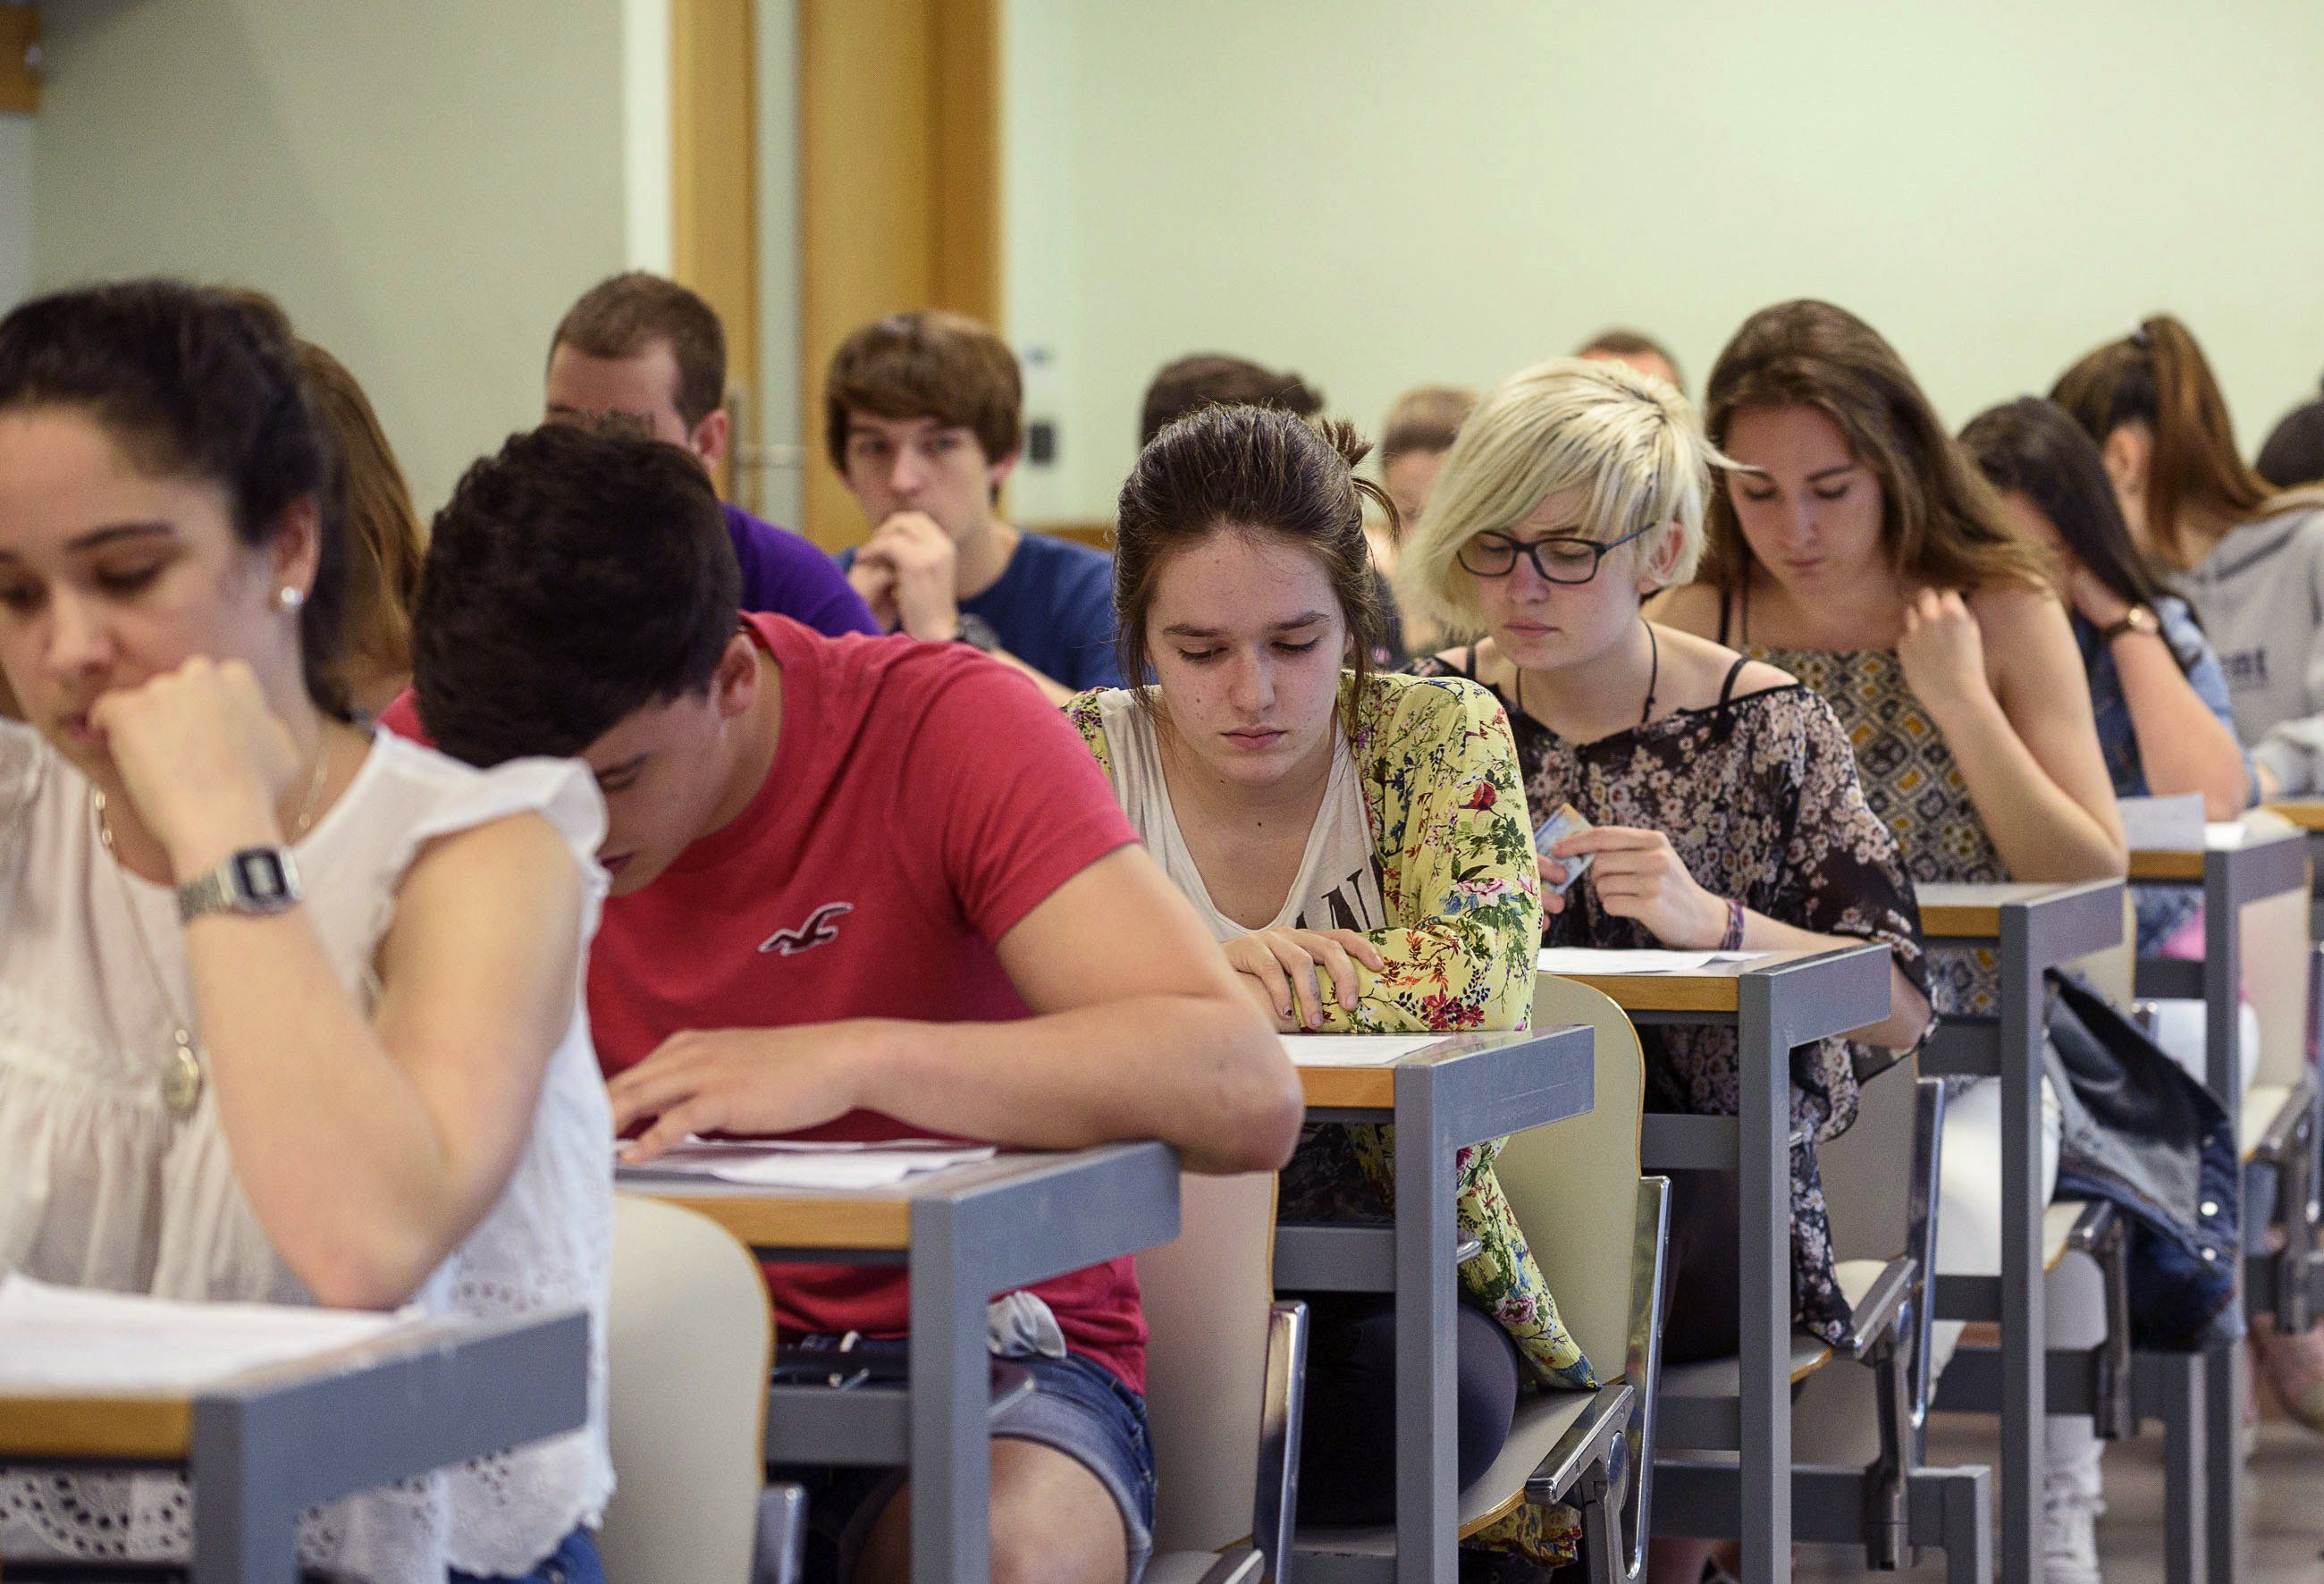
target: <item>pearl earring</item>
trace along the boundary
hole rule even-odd
[[[277,591],[275,602],[280,609],[286,613],[296,612],[303,606],[306,597],[304,592],[293,585],[283,585]]]

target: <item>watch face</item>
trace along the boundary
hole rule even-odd
[[[261,906],[281,903],[290,898],[292,889],[281,855],[272,850],[260,849],[238,852],[232,861],[236,889],[244,898]]]

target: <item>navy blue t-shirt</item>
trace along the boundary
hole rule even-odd
[[[1115,622],[1112,603],[1112,558],[1103,552],[1072,540],[1026,530],[997,582],[979,594],[958,602],[962,613],[976,615],[991,627],[1002,649],[1073,691],[1121,685],[1114,655]],[[852,548],[838,557],[843,568],[853,564]]]

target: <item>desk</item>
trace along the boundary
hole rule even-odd
[[[238,1374],[198,1393],[0,1394],[0,1467],[73,1463],[114,1469],[177,1468],[188,1474],[193,1509],[192,1584],[292,1584],[299,1576],[295,1526],[308,1507],[577,1428],[586,1421],[589,1338],[585,1311],[495,1321],[428,1321],[307,1359]]]
[[[1882,945],[1868,944],[1828,951],[1775,953],[1682,973],[1571,975],[1609,997],[1640,1026],[1687,1024],[1738,1030],[1740,1112],[1736,1119],[1650,1113],[1641,1122],[1641,1170],[1648,1172],[1734,1164],[1739,1172],[1740,1402],[1663,1402],[1661,1439],[1672,1450],[1737,1450],[1745,1584],[1769,1584],[1790,1576],[1792,1533],[1791,1340],[1793,1335],[1790,1200],[1792,1053],[1796,1047],[1884,1020],[1890,1011],[1891,953]],[[1688,1479],[1702,1466],[1675,1463],[1656,1467]]]
[[[788,1262],[905,1266],[909,1282],[908,1389],[836,1393],[816,1386],[777,1386],[769,1392],[768,1460],[906,1466],[910,1479],[912,1575],[917,1584],[982,1584],[991,1574],[989,1419],[991,1393],[985,1312],[991,1296],[1172,1240],[1179,1231],[1176,1154],[1160,1143],[1131,1143],[1071,1153],[1013,1155],[909,1178],[890,1189],[817,1193],[740,1185],[641,1169],[616,1174],[620,1189],[706,1213],[763,1257]]]
[[[1939,1276],[1935,1303],[1939,1317],[1967,1322],[1999,1322],[2001,1328],[2002,1508],[1997,1572],[2011,1584],[2030,1584],[2044,1576],[2040,1532],[2044,1468],[2047,1356],[2043,1294],[2043,1203],[2040,1192],[2045,971],[2119,944],[2124,927],[2123,883],[2107,880],[2078,884],[1927,885],[1918,889],[1923,935],[1930,944],[1991,945],[1998,957],[1998,1018],[1947,1018],[1923,1054],[1922,1072],[1933,1075],[1997,1077],[2001,1081],[2002,1247],[2000,1277]]]
[[[2311,938],[2324,941],[2324,799],[2314,798],[2272,803],[2264,806],[2268,811],[2281,816],[2308,836],[2317,890],[2311,905]]]
[[[1390,1229],[1289,1223],[1277,1228],[1275,1277],[1278,1290],[1393,1292],[1397,1331],[1397,1524],[1392,1572],[1379,1560],[1303,1533],[1298,1549],[1300,1575],[1325,1579],[1391,1577],[1402,1584],[1452,1579],[1456,1567],[1454,1308],[1456,1303],[1455,1151],[1464,1147],[1585,1114],[1594,1101],[1593,1035],[1587,1027],[1566,1027],[1534,1032],[1454,1036],[1382,1067],[1300,1067],[1311,1121],[1394,1125],[1395,1217]]]
[[[2201,851],[2133,853],[2131,874],[2137,880],[2200,889],[2204,905],[2205,954],[2201,963],[2142,959],[2137,965],[2136,987],[2142,996],[2200,997],[2205,1005],[2206,1082],[2227,1112],[2229,1139],[2240,1137],[2239,1026],[2243,977],[2241,916],[2245,905],[2309,887],[2310,830],[2244,831],[2229,843],[2208,843]],[[2232,1345],[2211,1350],[2205,1365],[2205,1576],[2213,1580],[2243,1577],[2243,1478],[2240,1348]],[[2173,1566],[2174,1579],[2192,1570]],[[2242,1192],[2239,1172],[2232,1191]]]

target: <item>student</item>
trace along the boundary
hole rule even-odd
[[[1991,488],[1948,433],[1900,357],[1868,325],[1829,303],[1803,299],[1755,313],[1724,349],[1708,383],[1706,431],[1734,465],[1712,500],[1701,581],[1668,595],[1662,620],[1786,669],[1821,693],[1852,738],[1868,801],[1894,833],[1916,881],[2085,880],[2121,876],[2128,858],[2077,648],[2039,552],[2011,526]],[[1999,1109],[1997,1086],[1987,1080],[1958,1099],[1948,1118],[1938,1255],[1941,1274],[1995,1274],[1998,1268]],[[2049,1423],[2044,1542],[2052,1584],[2094,1581],[2099,1448],[2088,1418],[2057,1415]],[[1993,1010],[1995,983],[1973,953],[1931,953],[1930,998],[1940,1015]],[[2048,1308],[2050,1346],[2089,1346],[2104,1336],[2099,1304],[2054,1297]],[[2053,1183],[2061,1118],[2045,1101],[2042,1196]],[[1944,1351],[1960,1333],[1939,1327]]]
[[[387,1584],[483,1577],[602,1581],[588,1533],[611,1489],[603,1414],[610,1120],[580,1002],[580,971],[604,881],[589,857],[604,825],[601,799],[579,767],[533,761],[484,772],[351,725],[336,679],[346,558],[322,428],[301,393],[294,345],[265,315],[219,292],[153,281],[73,290],[23,304],[0,323],[0,662],[32,724],[0,723],[0,1265],[47,1281],[180,1299],[256,1300],[491,1316],[585,1305],[596,1340],[585,1430],[333,1505],[300,1533],[306,1568]],[[111,1563],[187,1561],[187,1492],[176,1478],[23,1471],[0,1474],[0,1554]]]
[[[2324,486],[2278,491],[2241,462],[2222,392],[2197,342],[2180,320],[2165,314],[2144,320],[2131,336],[2095,349],[2063,374],[2052,394],[2101,447],[2108,474],[2135,536],[2183,575],[2179,585],[2221,655],[2238,732],[2252,754],[2262,799],[2324,792]],[[2306,1427],[2324,1434],[2324,1328],[2291,1339],[2255,1325],[2254,1349],[2276,1392]]]
[[[2324,484],[2324,398],[2309,401],[2287,413],[2271,432],[2255,461],[2255,473],[2277,490],[2290,490],[2310,484]]]
[[[1612,363],[1560,359],[1519,373],[1490,392],[1464,425],[1403,564],[1406,600],[1451,631],[1484,631],[1484,640],[1417,664],[1421,676],[1471,677],[1490,688],[1511,719],[1533,825],[1569,803],[1595,826],[1538,859],[1545,896],[1552,942],[1609,947],[1816,949],[1875,941],[1893,952],[1890,1014],[1863,1037],[1896,1050],[1914,1045],[1928,1021],[1915,905],[1893,840],[1865,804],[1846,737],[1826,704],[1782,672],[1704,640],[1643,621],[1641,599],[1686,576],[1699,553],[1712,451],[1676,389]],[[1838,1283],[1814,1147],[1853,1124],[1858,1091],[1851,1047],[1835,1039],[1802,1054],[1794,1095],[1793,1211],[1794,1309],[1803,1325],[1831,1340],[1844,1336],[1849,1312]],[[1674,1304],[1664,1348],[1674,1363],[1731,1355],[1739,1344],[1735,1191],[1732,1173],[1677,1173],[1672,1233]],[[1646,1030],[1651,1105],[1671,1110],[1732,1116],[1738,1107],[1735,1036],[1728,1030]],[[1708,1548],[1690,1543],[1657,1543],[1655,1576],[1692,1584]]]
[[[715,477],[733,445],[732,417],[725,409],[726,350],[722,324],[712,307],[693,290],[650,272],[632,272],[610,277],[584,294],[567,313],[553,335],[545,377],[545,409],[549,421],[616,416],[632,420],[654,437],[683,447]],[[741,608],[786,615],[827,635],[881,631],[862,601],[814,544],[729,503],[721,508],[740,569]]]
[[[2197,342],[2180,320],[2163,314],[2145,320],[2131,336],[2093,350],[2061,376],[2052,395],[2099,446],[2133,537],[2181,576],[2180,587],[2221,655],[2239,732],[2259,769],[2262,797],[2324,793],[2324,625],[2318,613],[2324,593],[2324,488],[2279,493],[2246,465],[2236,448],[2225,400]]]
[[[642,1130],[626,1158],[645,1161],[694,1131],[872,1140],[940,1132],[1042,1149],[1158,1137],[1199,1171],[1272,1170],[1288,1156],[1303,1106],[1285,1054],[1183,900],[1143,852],[1064,718],[1018,675],[962,646],[819,634],[779,615],[735,616],[733,563],[715,498],[703,472],[661,443],[554,426],[517,437],[471,470],[436,523],[414,634],[422,714],[448,752],[482,765],[534,753],[584,758],[606,792],[612,900],[589,966],[589,1008],[620,1127]],[[995,1422],[992,1524],[1000,1577],[1039,1558],[1059,1579],[1134,1579],[1150,1539],[1151,1468],[1143,1426],[1144,1327],[1127,1257],[1013,1294],[1000,1313],[1038,1389]],[[901,1339],[908,1312],[900,1269],[770,1266],[777,1319],[786,1337]],[[844,1579],[903,1578],[907,1526],[895,1471],[853,1470],[820,1477],[809,1506]]]
[[[2199,794],[2210,821],[2234,820],[2249,806],[2254,784],[2251,763],[2236,739],[2226,680],[2212,648],[2183,601],[2168,592],[2165,578],[2130,537],[2097,447],[2056,403],[2028,396],[1987,410],[1962,430],[1961,443],[2000,496],[2002,509],[2024,536],[2050,551],[2090,687],[2098,739],[2115,793],[2121,797]],[[2200,908],[2200,898],[2183,888],[2136,887],[2138,951],[2149,956]]]
[[[1391,406],[1384,423],[1380,450],[1381,485],[1396,512],[1369,514],[1365,530],[1379,577],[1379,592],[1391,617],[1391,631],[1382,646],[1381,664],[1403,665],[1409,653],[1434,647],[1441,635],[1424,624],[1417,626],[1396,597],[1393,582],[1404,539],[1419,521],[1436,478],[1463,420],[1476,404],[1476,392],[1464,388],[1425,384],[1403,392]]]
[[[1351,430],[1251,406],[1211,406],[1169,425],[1143,453],[1120,493],[1115,566],[1121,672],[1144,685],[1083,694],[1068,709],[1148,849],[1188,898],[1258,1002],[1283,1029],[1386,1033],[1523,1028],[1530,1013],[1540,912],[1508,726],[1490,696],[1469,685],[1372,673],[1368,658],[1379,624],[1362,530],[1364,499],[1379,493],[1351,472],[1365,449]],[[1490,1464],[1508,1433],[1521,1379],[1582,1386],[1591,1379],[1491,1171],[1497,1145],[1461,1152],[1459,1218],[1487,1252],[1461,1268],[1466,1303],[1458,1313],[1458,1478],[1464,1486]],[[1387,1297],[1317,1294],[1304,1446],[1301,1515],[1311,1523],[1380,1524],[1394,1518],[1394,1324]],[[1312,1128],[1288,1177],[1290,1201],[1376,1200],[1391,1181],[1379,1129]],[[1543,1563],[1571,1558],[1570,1534],[1542,1547]]]
[[[302,340],[297,345],[301,383],[335,454],[347,543],[347,593],[342,672],[352,707],[365,716],[376,716],[409,686],[410,614],[424,554],[424,536],[401,469],[365,394],[352,374],[330,352]]]
[[[1113,682],[1110,560],[1102,552],[1060,538],[1023,531],[995,515],[999,495],[1021,451],[1021,381],[1016,356],[991,329],[959,314],[930,310],[893,315],[853,332],[834,355],[825,383],[826,439],[831,458],[863,512],[870,540],[843,554],[840,562],[883,629],[936,642],[957,641],[982,650],[1032,678],[1052,703],[1062,704],[1077,689]]]
[[[1674,357],[1658,340],[1633,329],[1616,327],[1603,331],[1579,347],[1575,355],[1584,360],[1617,362],[1683,392],[1684,384]]]

